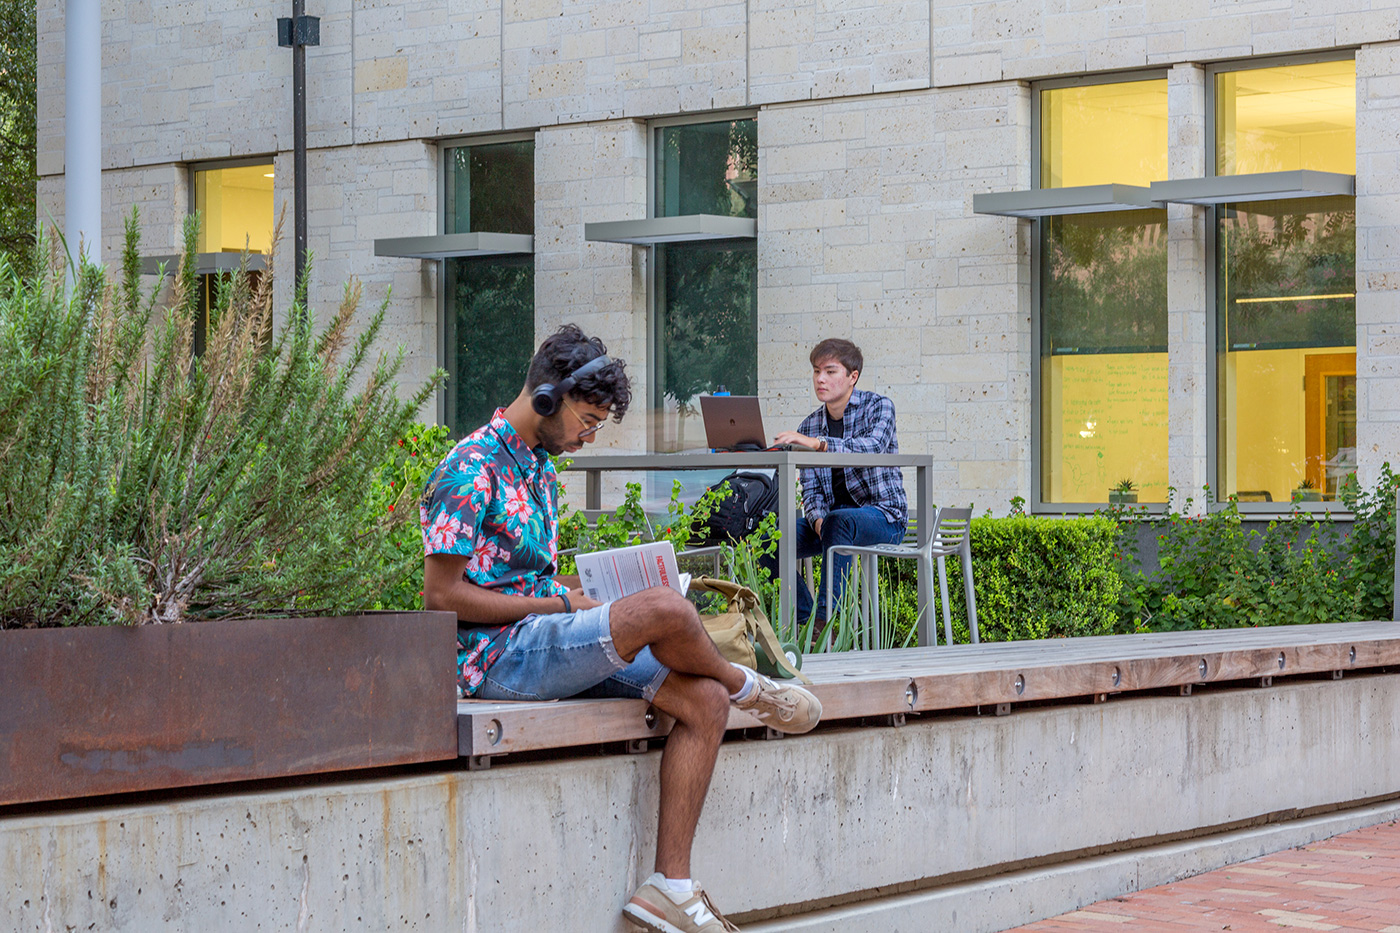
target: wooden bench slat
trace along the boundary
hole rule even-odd
[[[1400,625],[1388,621],[1133,635],[815,655],[805,659],[804,669],[824,707],[824,722],[909,713],[1178,687],[1203,682],[1223,682],[1400,665]],[[674,723],[657,711],[641,700],[572,700],[541,702],[501,702],[470,700],[458,702],[460,756],[493,756],[528,750],[553,749],[662,737]],[[728,729],[754,728],[760,724],[749,715],[732,709]]]

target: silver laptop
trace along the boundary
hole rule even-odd
[[[717,451],[736,450],[754,451],[769,449],[768,436],[763,427],[758,396],[700,396],[700,403],[709,447]],[[786,445],[782,445],[779,449],[791,449]]]

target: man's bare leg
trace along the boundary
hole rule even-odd
[[[661,760],[656,855],[654,869],[669,878],[689,878],[692,845],[723,737],[730,704],[727,692],[716,680],[673,672],[667,677],[653,702],[656,707],[676,719],[665,745]]]
[[[745,682],[744,675],[722,657],[701,623],[696,608],[674,590],[658,587],[617,600],[610,606],[609,617],[614,646],[620,656],[630,662],[642,647],[649,646],[658,661],[673,671],[718,680],[731,694],[740,690]]]
[[[694,606],[671,590],[653,589],[614,602],[609,613],[614,645],[620,656],[630,661],[642,647],[649,645],[656,659],[672,669],[653,701],[657,708],[676,719],[662,756],[655,870],[670,878],[690,878],[690,855],[697,824],[706,797],[728,715],[730,694],[738,692],[745,683],[744,675],[721,656],[701,624]]]

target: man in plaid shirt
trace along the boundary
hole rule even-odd
[[[864,546],[902,541],[907,524],[907,501],[900,469],[893,467],[806,469],[802,471],[804,517],[799,518],[795,536],[798,560],[824,553],[831,547],[850,544]],[[821,341],[810,353],[815,395],[824,404],[806,418],[796,431],[781,432],[774,442],[817,451],[861,453],[898,453],[894,406],[890,399],[874,392],[854,389],[864,362],[860,349],[849,340],[834,338]],[[833,598],[839,602],[850,568],[850,557],[839,557],[823,569],[833,573]],[[805,585],[797,587],[797,616],[804,621],[813,615],[813,599]],[[824,623],[828,612],[822,592],[818,595],[814,617]],[[765,564],[776,574],[778,561],[770,555]]]

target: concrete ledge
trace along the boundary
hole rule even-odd
[[[1205,835],[1268,815],[1342,806],[1400,794],[1400,676],[1371,675],[1332,680],[1279,681],[1271,688],[1205,690],[1188,697],[1154,696],[1016,710],[1011,716],[935,716],[898,728],[822,729],[804,737],[725,744],[700,829],[694,868],[724,910],[758,920],[786,915],[785,923],[823,923],[817,909],[873,910],[870,929],[938,929],[942,912],[959,903],[957,929],[974,929],[967,917],[990,909],[933,889],[977,872],[989,877],[1019,866],[1137,847],[1185,835]],[[625,930],[617,911],[652,860],[658,754],[508,764],[477,772],[458,771],[0,819],[0,929],[233,930]],[[1065,909],[1065,900],[1084,902],[1143,882],[1147,870],[1124,863],[1097,876],[1070,874],[1025,880],[1022,917],[988,913],[988,931]],[[1163,852],[1162,871],[1199,870],[1200,858]],[[891,900],[880,895],[900,886],[928,892]]]

